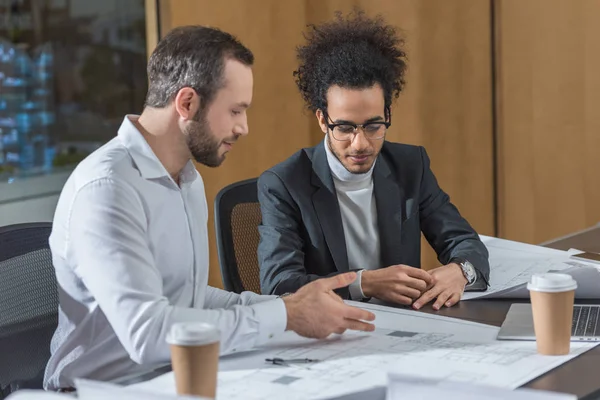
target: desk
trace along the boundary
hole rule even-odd
[[[600,400],[600,346],[589,351],[528,383],[524,387],[551,391],[571,393],[577,395],[580,400]],[[510,306],[515,301],[509,300],[472,300],[461,302],[456,306],[438,311],[434,311],[430,305],[423,308],[422,312],[434,313],[445,316],[463,319],[495,326],[500,326],[504,320]],[[586,251],[600,252],[600,226],[598,226],[542,245],[568,251],[571,247]],[[169,371],[171,366],[166,366],[147,374],[124,377],[115,382],[126,385],[150,379]]]
[[[596,226],[555,239],[541,244],[544,246],[561,250],[568,250],[571,248],[575,248],[584,251],[600,253],[600,224],[596,225]]]
[[[525,387],[576,394],[578,398],[587,400],[600,399],[600,347],[597,347],[528,383]],[[515,301],[509,300],[471,300],[462,302],[451,308],[446,308],[436,312],[431,307],[427,307],[422,311],[491,325],[500,326],[504,320],[510,306]],[[561,250],[567,250],[572,247],[580,250],[600,253],[600,225],[542,244],[545,246]]]
[[[596,347],[572,360],[526,384],[525,387],[553,391],[571,393],[577,395],[579,399],[590,400],[600,399],[600,347]],[[422,308],[424,312],[467,320],[497,326],[501,325],[513,300],[470,300],[461,302],[454,307],[446,308],[436,312],[430,306]]]

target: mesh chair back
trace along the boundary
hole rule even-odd
[[[257,196],[257,179],[254,178],[232,184],[222,189],[215,199],[215,224],[219,259],[223,283],[225,290],[240,293],[245,290],[260,293],[260,281],[257,251],[259,240],[258,227],[262,219]]]
[[[58,311],[58,290],[48,242],[52,223],[28,223],[0,227],[0,361],[0,390],[7,387],[11,382],[18,381],[24,382],[39,378],[44,369],[50,354],[50,341],[57,325]]]

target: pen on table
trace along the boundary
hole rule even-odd
[[[268,358],[264,360],[268,363],[271,363],[275,365],[297,364],[298,363],[312,363],[319,362],[319,360],[315,359],[306,358],[300,359],[292,359],[272,358]]]

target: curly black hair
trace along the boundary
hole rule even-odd
[[[397,33],[395,27],[386,24],[381,14],[371,19],[362,10],[354,10],[345,18],[341,12],[336,12],[334,20],[317,26],[308,24],[309,31],[304,35],[307,43],[297,48],[298,69],[294,73],[296,83],[309,110],[314,111],[320,109],[326,112],[327,106],[326,93],[333,84],[346,88],[358,89],[371,87],[376,83],[380,84],[384,92],[386,112],[388,112],[393,98],[397,98],[405,85],[404,77],[407,66],[406,54],[403,49],[404,41]]]

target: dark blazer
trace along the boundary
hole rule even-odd
[[[281,294],[294,291],[313,280],[349,270],[347,254],[339,205],[323,142],[316,146],[300,150],[285,161],[264,172],[258,179],[258,194],[262,215],[258,253],[262,293]],[[456,258],[470,261],[487,284],[489,277],[488,252],[475,231],[450,201],[449,197],[439,186],[430,166],[430,162],[424,147],[392,143],[385,141],[373,171],[374,188],[380,244],[381,266],[404,264],[420,268],[420,243],[421,231],[436,252],[441,263],[446,264]],[[348,290],[343,290],[339,293],[348,298]]]

